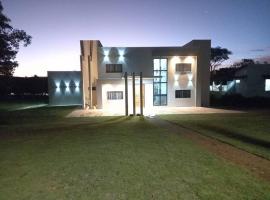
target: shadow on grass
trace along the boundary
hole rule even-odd
[[[245,143],[247,143],[259,146],[270,149],[270,142],[256,138],[250,136],[244,135],[235,131],[234,131],[220,127],[213,126],[205,124],[198,124],[199,127],[203,129],[211,131],[211,133],[223,135],[229,138],[235,139]]]

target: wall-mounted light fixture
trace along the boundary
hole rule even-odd
[[[184,60],[185,63],[194,63],[194,61],[195,61],[193,56],[187,56]]]
[[[109,55],[110,49],[103,49],[104,61],[104,62],[108,62],[109,60]]]
[[[125,58],[124,56],[125,54],[125,49],[121,48],[122,49],[118,49],[119,58],[118,59],[119,62],[124,62]]]

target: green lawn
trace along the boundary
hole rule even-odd
[[[227,142],[240,148],[250,152],[264,157],[270,159],[270,112],[248,112],[250,113],[232,114],[213,114],[179,115],[165,115],[161,116],[161,118],[178,124],[182,126],[199,132],[208,136],[216,138],[223,141]]]
[[[215,156],[178,134],[168,132],[139,117],[107,117],[85,118],[64,118],[64,116],[74,108],[49,108],[45,107],[36,109],[10,112],[4,111],[0,112],[0,199],[77,199],[193,199],[270,199],[270,184],[252,176],[245,170],[227,162]]]

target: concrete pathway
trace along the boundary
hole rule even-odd
[[[144,109],[144,115],[147,116],[151,116],[169,114],[205,114],[224,113],[245,113],[242,111],[233,110],[219,109],[214,108],[198,107],[155,107],[148,109]],[[105,116],[122,116],[125,114],[124,111],[107,110],[99,109],[86,109],[88,110],[81,109],[77,109],[70,113],[67,117],[84,117]]]

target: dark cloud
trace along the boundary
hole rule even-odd
[[[249,51],[254,52],[264,52],[270,50],[270,46],[267,46],[269,47],[255,49],[252,49]]]
[[[264,52],[266,50],[264,49],[253,49],[249,51],[256,52]]]

